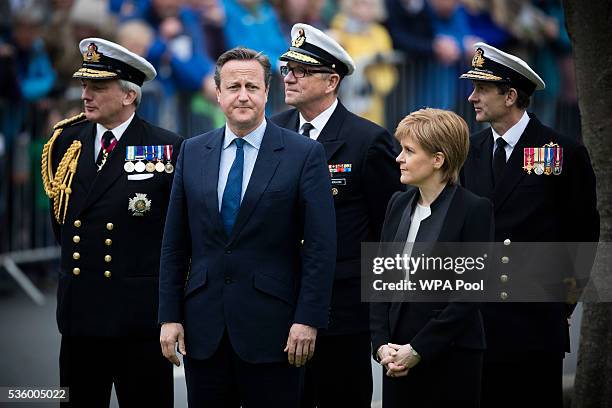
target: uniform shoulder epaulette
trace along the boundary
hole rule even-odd
[[[64,128],[72,125],[86,120],[85,112],[84,114],[83,112],[79,114],[69,118],[64,119],[55,124],[53,128],[55,130],[60,128]]]
[[[81,142],[74,139],[70,145],[64,153],[55,171],[54,172],[52,160],[54,144],[62,132],[64,128],[68,127],[86,120],[85,113],[80,114],[63,120],[57,123],[53,128],[53,134],[44,146],[41,158],[41,173],[44,189],[46,194],[53,202],[53,210],[56,221],[60,224],[64,223],[70,196],[72,192],[71,186],[73,178],[76,172],[78,161],[81,151]]]

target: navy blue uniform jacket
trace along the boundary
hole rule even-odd
[[[125,131],[100,172],[96,169],[94,150],[95,123],[82,121],[64,129],[53,148],[54,170],[65,152],[74,140],[81,140],[82,148],[72,187],[72,192],[64,224],[58,224],[52,215],[52,225],[62,251],[57,300],[57,321],[60,332],[65,336],[129,337],[155,338],[159,336],[156,311],[158,307],[158,273],[162,235],[173,177],[172,173],[144,173],[152,177],[141,180],[130,180],[124,166],[127,146],[173,145],[173,156],[178,155],[182,140],[178,135],[145,122],[136,115]],[[137,194],[145,194],[151,202],[150,209],[135,217],[128,207],[129,200]],[[107,278],[105,271],[111,273]]]
[[[321,145],[295,133],[281,128],[268,121],[260,150],[231,235],[226,235],[219,212],[217,189],[220,158],[224,129],[220,129],[186,140],[177,162],[161,253],[159,322],[182,322],[185,329],[186,352],[191,358],[206,359],[215,352],[226,329],[235,352],[244,360],[251,363],[286,361],[284,350],[291,324],[300,323],[319,328],[327,327],[336,250],[335,219],[330,184],[324,151]]]
[[[491,164],[493,144],[491,127],[471,136],[470,152],[461,173],[461,180],[464,187],[478,195],[490,198],[494,205],[495,227],[495,241],[500,242],[508,239],[512,242],[597,242],[599,237],[599,217],[596,198],[595,177],[586,148],[576,141],[559,134],[552,129],[543,125],[536,117],[530,114],[530,121],[508,160],[500,182],[493,188]],[[487,352],[492,360],[514,359],[514,352],[547,351],[561,355],[569,349],[568,318],[572,309],[568,304],[551,302],[547,303],[485,303],[482,308],[487,340]],[[552,142],[563,148],[563,169],[560,175],[537,175],[523,170],[524,148],[541,147]],[[524,258],[530,255],[540,256],[536,253],[520,255]],[[568,267],[573,264],[568,260],[564,262]]]
[[[333,197],[337,221],[337,255],[333,293],[330,326],[323,334],[338,335],[367,332],[369,323],[368,304],[361,302],[360,281],[360,258],[362,242],[377,242],[380,237],[386,207],[389,199],[394,192],[403,189],[400,180],[399,166],[395,162],[395,155],[392,137],[385,129],[348,111],[339,101],[336,108],[317,139],[324,147],[328,165],[351,164],[351,172],[335,173],[331,175],[333,187],[336,193]],[[271,117],[276,124],[291,130],[297,130],[299,123],[299,113],[295,108]]]

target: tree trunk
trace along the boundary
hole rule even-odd
[[[575,60],[579,106],[581,111],[583,140],[591,155],[597,180],[598,207],[601,218],[601,231],[600,242],[610,242],[612,234],[612,147],[612,55],[612,7],[609,0],[563,0],[567,27],[572,43]],[[585,303],[582,324],[573,402],[573,408],[612,407],[612,303]]]

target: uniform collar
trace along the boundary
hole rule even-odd
[[[299,123],[298,132],[301,132],[303,127],[304,123],[311,123],[316,131],[315,135],[318,136],[329,120],[330,119],[338,104],[338,99],[336,98],[332,104],[332,105],[322,112],[316,117],[311,121],[306,120],[300,112],[299,117]],[[311,133],[312,136],[312,130]]]
[[[525,110],[520,120],[507,131],[504,135],[500,135],[491,127],[492,132],[494,139],[494,147],[497,139],[503,136],[503,138],[512,149],[513,149],[518,142],[521,136],[524,132],[530,120],[529,116]]]

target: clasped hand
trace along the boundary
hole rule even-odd
[[[389,343],[388,344],[381,346],[378,351],[380,363],[387,370],[386,375],[390,377],[402,377],[407,375],[410,369],[417,365],[421,358],[416,356],[411,352],[411,348],[410,344],[400,345]]]

